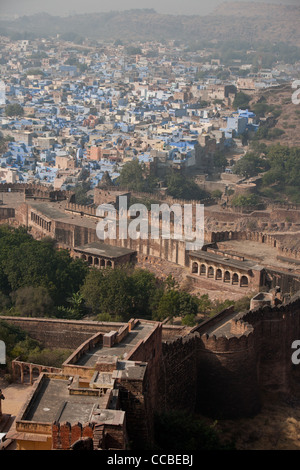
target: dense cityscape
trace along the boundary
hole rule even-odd
[[[299,101],[300,42],[290,38],[283,25],[278,42],[251,35],[238,41],[192,35],[166,32],[156,39],[150,38],[151,24],[143,40],[138,24],[134,40],[114,30],[105,40],[92,30],[82,34],[87,17],[74,16],[79,30],[49,33],[27,28],[39,17],[41,24],[52,24],[54,17],[39,15],[0,21],[0,450],[106,450],[115,452],[127,450],[194,454],[201,450],[299,450],[298,435],[300,400],[296,350],[300,332],[300,179]],[[184,212],[188,208],[203,207],[203,239],[200,248],[187,249],[188,234],[174,236],[189,224],[175,221],[175,206]],[[116,238],[99,237],[99,225],[112,221],[107,211],[121,218],[123,201],[138,209],[125,215],[126,229],[134,227],[136,237],[121,238],[122,218],[115,226]],[[173,236],[142,231],[153,207],[166,211]],[[268,14],[287,11],[292,26],[300,8],[264,4],[259,22],[268,24]],[[151,15],[152,21],[168,21],[151,10],[126,12],[124,16]],[[110,12],[107,22],[119,17]],[[191,460],[175,462],[192,465]],[[141,206],[149,212],[141,216]],[[249,17],[256,17],[249,6]]]

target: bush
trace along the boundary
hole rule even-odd
[[[175,174],[170,175],[167,182],[167,194],[171,196],[176,199],[193,200],[200,200],[208,197],[209,195],[203,190],[191,179],[179,174],[173,173]]]
[[[285,132],[285,131],[281,129],[277,128],[273,128],[275,129],[269,129],[267,137],[269,140],[277,138],[286,133]]]
[[[27,361],[35,364],[39,364],[52,367],[61,368],[66,359],[69,357],[72,352],[72,350],[60,348],[54,349],[50,349],[46,348],[39,351],[33,351],[30,353],[28,355]]]
[[[231,202],[231,205],[234,207],[239,207],[256,206],[260,204],[260,198],[256,195],[252,194],[248,196],[244,195],[238,195],[234,196]]]
[[[223,191],[218,190],[214,190],[211,194],[213,198],[218,199],[220,199],[221,198],[223,193],[221,192]]]
[[[181,323],[183,324],[181,325],[192,327],[196,325],[195,317],[196,316],[192,314],[188,314],[183,317]]]
[[[248,106],[251,99],[252,98],[248,95],[242,92],[238,92],[235,97],[234,101],[233,102],[233,107],[236,109],[246,109]]]

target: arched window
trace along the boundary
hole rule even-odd
[[[192,273],[197,274],[198,274],[198,264],[197,262],[193,262],[192,265]]]
[[[239,281],[239,277],[237,273],[234,273],[232,277],[232,283],[233,285],[237,285]]]
[[[222,273],[221,269],[217,269],[216,272],[216,280],[221,280],[222,278]]]
[[[200,275],[205,275],[206,273],[206,266],[203,264],[201,264],[200,269]]]
[[[214,269],[211,265],[208,269],[208,276],[209,278],[213,278],[214,276]]]
[[[240,285],[242,287],[248,287],[248,277],[246,276],[241,276]]]
[[[224,282],[230,282],[230,277],[231,279],[230,273],[229,271],[225,271],[224,276]]]

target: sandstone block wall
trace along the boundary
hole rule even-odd
[[[253,416],[260,410],[260,399],[257,373],[258,355],[255,349],[253,335],[250,333],[239,338],[233,337],[228,339],[224,337],[219,338],[202,335],[197,343],[197,371],[198,375],[196,408],[205,415],[221,419],[230,417],[235,418],[243,416]]]
[[[196,339],[195,335],[188,335],[188,336],[171,341],[164,342],[162,352],[160,373],[158,387],[159,392],[158,397],[158,407],[160,411],[169,411],[173,409],[184,409],[191,412],[195,411],[197,390],[197,368],[196,345]]]
[[[100,331],[104,333],[125,325],[122,323],[113,323],[85,321],[78,321],[55,319],[36,319],[38,318],[0,316],[0,320],[11,323],[27,332],[34,339],[40,341],[43,345],[45,347],[73,349],[78,347],[88,339]]]
[[[148,381],[146,375],[144,380],[124,379],[117,379],[120,397],[120,406],[122,410],[126,412],[126,419],[129,441],[134,444],[134,449],[145,449],[145,445],[153,440],[152,434],[153,432],[152,426],[153,428],[152,418],[148,411],[147,404],[145,400],[146,392],[149,389],[147,385]]]

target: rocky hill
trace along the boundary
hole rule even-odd
[[[300,7],[246,2],[235,2],[222,4],[211,14],[204,16],[189,16],[166,14],[159,14],[152,9],[140,10],[131,10],[120,12],[114,11],[107,13],[83,14],[66,17],[57,17],[42,13],[30,16],[24,16],[11,21],[0,21],[0,32],[8,34],[17,33],[27,33],[39,36],[52,36],[69,32],[76,33],[88,38],[103,40],[107,39],[138,40],[159,40],[163,39],[198,40],[232,40],[285,42],[295,45],[300,45],[300,30],[298,26],[300,17]]]
[[[300,114],[300,104],[297,105],[292,102],[292,93],[296,90],[292,89],[292,83],[288,83],[280,86],[264,89],[255,96],[250,104],[251,106],[258,102],[263,98],[268,106],[276,106],[279,111],[278,116],[275,120],[275,128],[285,132],[283,134],[273,138],[272,140],[264,139],[260,141],[268,145],[272,145],[278,143],[292,147],[300,147],[300,122],[299,118]],[[267,113],[265,117],[269,117]]]

